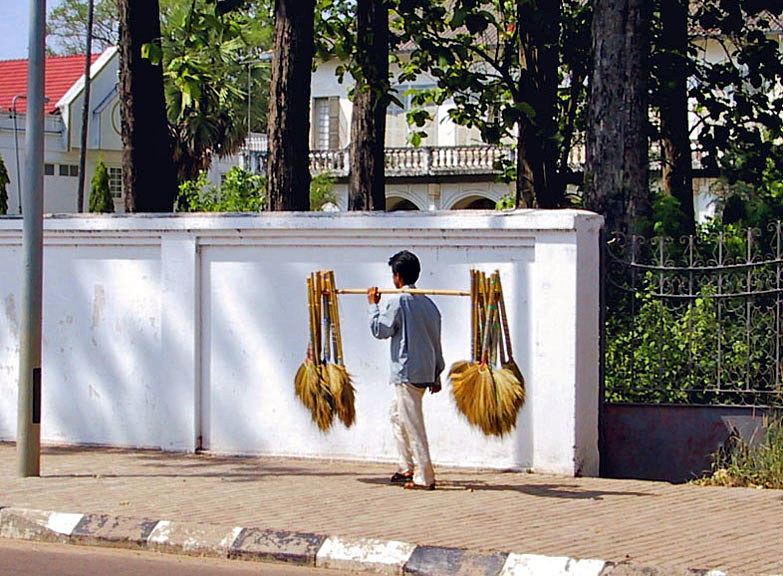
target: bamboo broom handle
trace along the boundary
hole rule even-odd
[[[513,358],[511,338],[507,315],[502,288],[498,277],[498,306],[503,327],[505,342],[505,347],[509,362]]]
[[[334,298],[331,303],[332,305],[332,313],[333,331],[335,343],[335,360],[337,364],[342,365],[344,364],[342,344],[338,303],[338,299]],[[328,271],[328,278],[329,288],[332,292],[336,291],[334,275],[333,271]]]
[[[403,293],[437,295],[460,296],[470,296],[471,292],[467,291],[444,289],[422,289],[414,288],[412,289],[380,289],[377,291],[381,294],[399,294]],[[355,295],[367,295],[367,289],[355,288],[335,289],[336,294]]]
[[[489,300],[487,308],[486,326],[484,331],[482,349],[481,364],[488,365],[489,357],[490,336],[492,324],[494,320],[494,317],[497,312],[495,298],[495,291],[491,285],[489,296]]]
[[[307,278],[308,304],[309,321],[310,341],[308,352],[310,358],[317,366],[319,363],[317,337],[316,333],[318,329],[316,317],[314,301],[315,295],[315,289],[313,285],[313,278],[311,276]]]

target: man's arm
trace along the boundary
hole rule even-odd
[[[372,335],[377,339],[386,339],[391,337],[396,333],[399,324],[398,319],[399,305],[393,300],[385,311],[381,312],[378,304],[381,296],[377,287],[372,287],[367,291],[369,323]]]
[[[434,344],[436,357],[435,378],[434,382],[430,389],[432,394],[439,392],[441,389],[441,382],[440,378],[441,374],[445,368],[445,364],[442,353],[442,348],[440,334],[441,336],[441,320],[439,315],[437,326],[437,337]]]

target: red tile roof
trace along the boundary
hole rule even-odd
[[[58,112],[56,105],[61,98],[82,75],[84,71],[84,55],[74,55],[72,56],[63,56],[47,57],[45,63],[45,96],[49,99],[45,106],[46,114],[53,114]],[[10,60],[0,61],[0,109],[10,111],[12,107],[12,102],[15,95],[26,95],[27,86],[28,60]],[[18,98],[16,108],[18,112],[24,113],[26,108],[26,98]],[[93,63],[98,58],[100,54],[92,54]]]

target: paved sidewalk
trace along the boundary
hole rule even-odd
[[[658,568],[658,574],[682,574],[687,569],[717,569],[736,575],[783,574],[783,491],[710,487],[640,481],[566,477],[508,472],[437,469],[438,491],[407,491],[386,482],[393,466],[386,464],[272,458],[224,457],[96,448],[44,448],[40,478],[17,479],[15,446],[0,443],[0,505],[19,508],[243,527],[321,534],[346,538],[370,538],[429,546],[602,560]]]

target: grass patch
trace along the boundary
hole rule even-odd
[[[726,446],[714,455],[713,470],[712,475],[696,482],[703,485],[783,489],[783,413],[775,413],[764,417],[761,433],[766,432],[765,437],[755,443],[753,437],[748,443],[736,435],[732,436]]]

